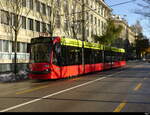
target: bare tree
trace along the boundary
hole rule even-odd
[[[147,18],[150,23],[150,0],[142,0],[142,2],[138,3],[139,8],[134,11],[135,13],[140,15],[144,17],[146,20]],[[150,29],[150,24],[148,25],[147,25]]]
[[[139,3],[138,4],[138,5],[140,9],[136,9],[135,13],[138,14],[143,15],[145,17],[149,17],[150,19],[150,0],[143,0],[143,2]]]
[[[49,9],[46,15],[43,11],[45,11],[44,10],[39,13],[40,15],[40,17],[43,23],[47,22],[49,26],[41,27],[45,29],[44,33],[48,33],[51,36],[53,36],[55,32],[56,28],[57,29],[61,30],[62,29],[65,35],[66,36],[71,37],[77,39],[79,39],[79,35],[83,34],[81,33],[82,15],[82,11],[81,4],[79,4],[79,1],[73,0],[72,1],[68,0],[45,0],[45,3],[48,5]]]
[[[67,34],[75,39],[78,39],[78,36],[82,33],[80,32],[81,30],[82,18],[81,7],[78,2],[74,1],[72,1],[72,7],[70,9],[71,9],[69,13],[69,9],[68,7],[70,6],[68,6],[64,7],[64,9],[65,15],[64,13],[65,18],[65,22],[66,22],[64,26],[65,26],[64,31],[69,33]],[[67,12],[65,12],[65,9],[68,9]],[[69,0],[65,0],[67,1]]]
[[[39,15],[43,23],[43,26],[44,27],[42,27],[44,31],[42,32],[47,33],[51,36],[53,36],[55,31],[58,26],[60,26],[61,22],[60,24],[61,19],[60,21],[61,16],[60,15],[61,11],[60,13],[61,9],[61,0],[45,0],[45,2],[44,0],[45,4],[49,5],[48,6],[47,5],[48,9],[46,13],[46,8],[44,7],[47,7],[43,4],[42,10],[39,12]],[[44,24],[46,22],[48,23],[47,27],[46,24]]]
[[[14,72],[16,75],[17,71],[17,45],[18,37],[21,27],[23,23],[22,20],[22,16],[27,17],[25,16],[29,16],[28,15],[31,10],[30,8],[25,8],[26,4],[26,0],[1,0],[0,3],[1,7],[8,12],[7,17],[9,23],[8,24],[12,31],[13,40],[13,44],[12,49],[14,49]]]

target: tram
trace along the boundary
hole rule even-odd
[[[121,67],[126,65],[125,56],[125,51],[126,50],[113,47],[105,46],[100,44],[87,42],[74,39],[57,37],[40,37],[31,39],[30,54],[29,74],[29,78],[34,79],[58,79],[76,76],[93,72],[100,71],[107,69],[116,68]],[[84,58],[83,60],[82,53],[84,50]]]

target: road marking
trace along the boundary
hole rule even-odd
[[[74,89],[84,86],[88,85],[101,80],[108,78],[108,76],[110,76],[110,75],[105,75],[107,76],[105,77],[99,78],[95,80],[84,83],[70,88],[63,90],[60,91],[46,96],[32,100],[21,104],[19,104],[15,106],[11,107],[1,110],[0,111],[1,112],[6,112],[20,107],[33,103],[47,98],[60,94]],[[111,75],[112,76],[119,73],[123,72],[122,70],[121,72],[117,72],[113,74],[111,74]]]
[[[112,112],[121,112],[121,111],[125,106],[127,103],[125,100],[124,102],[120,103],[120,105]]]
[[[49,85],[46,85],[42,86],[30,89],[25,89],[21,91],[16,92],[16,93],[14,94],[19,95],[32,92],[38,90],[43,89],[49,87]],[[121,72],[117,72],[113,74],[107,75],[105,76],[110,77],[116,74],[122,73],[124,71],[119,71]],[[77,80],[81,78],[76,78],[72,80]]]
[[[142,85],[142,83],[139,83],[134,89],[134,91],[136,91],[140,89]]]
[[[99,81],[107,78],[108,77],[103,77],[89,82],[87,82],[83,84],[72,87],[58,92],[45,96],[40,98],[29,101],[15,106],[2,110],[0,110],[0,112],[4,112],[12,110],[23,106],[29,104],[39,101],[43,99],[45,99],[59,94],[62,93],[75,89],[83,86],[88,85],[97,81]]]
[[[31,92],[41,89],[43,89],[49,87],[49,85],[44,85],[46,86],[42,86],[30,89],[28,89],[15,93],[18,95]]]
[[[24,88],[16,90],[16,92],[21,92],[21,91],[29,89],[31,87],[27,87],[25,88],[24,86]]]

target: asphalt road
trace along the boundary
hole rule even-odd
[[[150,63],[142,62],[130,62],[126,67],[92,74],[67,79],[57,80],[50,80],[44,81],[30,80],[14,83],[0,83],[0,112],[150,112]]]

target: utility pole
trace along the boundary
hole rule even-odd
[[[82,0],[82,63],[83,73],[85,73],[85,66],[84,53],[84,48],[85,34],[85,12],[84,14],[85,9],[85,5],[84,0]]]

